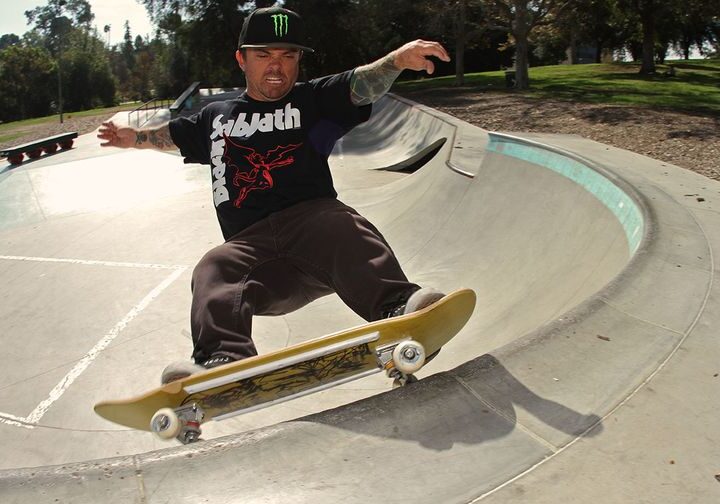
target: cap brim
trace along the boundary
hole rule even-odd
[[[314,49],[304,46],[295,44],[281,43],[269,43],[267,44],[244,44],[240,46],[240,49],[249,48],[288,48],[299,49],[309,53],[314,53]]]

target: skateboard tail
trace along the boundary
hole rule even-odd
[[[151,416],[147,416],[149,411],[154,412],[169,405],[167,397],[152,395],[148,395],[142,401],[126,400],[121,400],[105,401],[97,403],[94,407],[94,411],[100,416],[114,423],[139,430],[150,431],[150,424]],[[178,400],[176,405],[180,405],[180,400]]]

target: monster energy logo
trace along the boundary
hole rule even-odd
[[[287,34],[288,30],[288,15],[284,14],[275,14],[271,16],[274,22],[275,36],[281,37]]]

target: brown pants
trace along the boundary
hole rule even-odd
[[[193,357],[198,364],[212,356],[227,355],[240,359],[258,354],[251,337],[252,315],[280,315],[289,313],[322,296],[335,293],[354,311],[367,321],[379,320],[386,311],[405,301],[419,286],[408,281],[390,247],[376,228],[354,210],[335,199],[328,198],[307,201],[273,214],[243,231],[207,253],[194,268],[192,283],[191,327],[194,345]]]

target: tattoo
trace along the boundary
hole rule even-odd
[[[394,61],[394,56],[391,52],[390,54],[373,63],[359,67],[355,71],[351,79],[351,97],[352,103],[358,106],[367,105],[376,101],[389,91],[390,88],[402,71],[395,66]]]
[[[170,135],[169,126],[166,124],[157,128],[153,129],[140,130],[136,131],[136,146],[139,148],[152,148],[162,150],[169,150],[175,148],[175,145]]]
[[[156,147],[163,150],[171,149],[175,147],[174,143],[171,138],[168,125],[164,125],[154,130],[150,130],[150,143]]]

